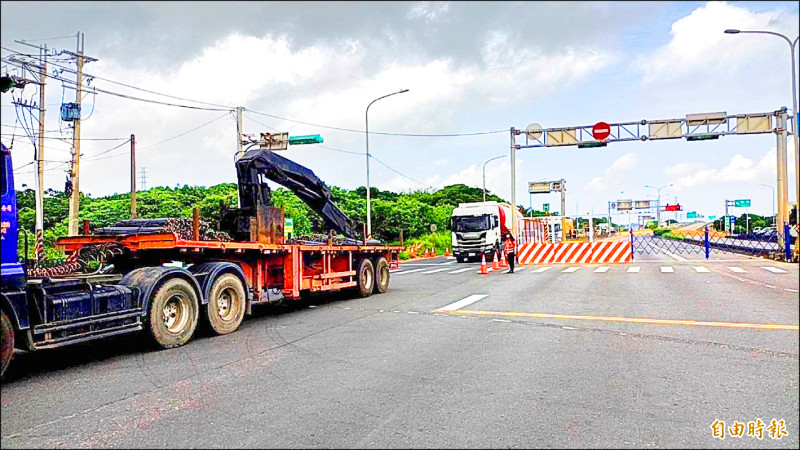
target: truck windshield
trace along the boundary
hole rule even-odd
[[[489,215],[483,215],[481,216],[474,216],[454,217],[455,226],[454,229],[458,232],[470,232],[487,230],[491,228],[490,226]]]

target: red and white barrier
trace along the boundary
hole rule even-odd
[[[518,250],[518,260],[520,264],[573,264],[596,263],[626,263],[632,261],[631,243],[626,240],[611,242],[597,242],[593,243],[583,242],[554,243],[532,243],[522,244]]]

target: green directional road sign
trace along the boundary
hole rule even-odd
[[[323,143],[323,138],[318,134],[316,135],[295,136],[289,138],[289,144],[293,145],[308,144],[316,144]]]
[[[751,200],[749,199],[740,199],[738,200],[734,200],[734,207],[750,207],[751,205]]]
[[[689,211],[691,212],[687,212],[687,219],[696,219],[697,217],[697,212],[695,211]]]
[[[710,215],[712,216],[708,216],[709,220],[714,220],[718,217],[715,215]]]
[[[293,233],[293,220],[294,219],[286,217],[288,218],[285,218],[284,227],[284,236],[287,237],[291,233]]]
[[[547,213],[548,211],[549,213],[549,203],[544,203],[543,206],[543,211]]]

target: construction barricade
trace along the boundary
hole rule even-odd
[[[632,261],[631,241],[602,242],[533,243],[524,244],[519,247],[518,254],[518,264],[571,264],[594,263],[626,263]]]

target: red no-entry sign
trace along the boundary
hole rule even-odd
[[[594,138],[600,141],[607,139],[611,135],[610,125],[604,122],[599,122],[592,127],[592,134]]]

